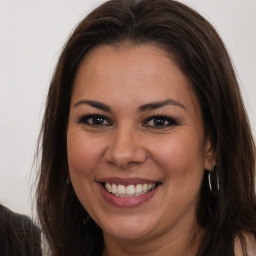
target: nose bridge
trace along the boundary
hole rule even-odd
[[[141,163],[146,160],[146,153],[143,147],[141,142],[139,140],[139,135],[137,129],[130,124],[125,123],[118,126],[115,130],[112,135],[111,140],[106,153],[106,159],[111,163],[119,167],[126,167],[132,164]]]

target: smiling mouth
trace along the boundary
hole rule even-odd
[[[134,185],[132,184],[125,186],[125,185],[106,182],[101,182],[102,185],[106,191],[117,197],[135,197],[143,195],[148,193],[155,189],[156,187],[160,185],[160,183],[148,183],[138,184]]]

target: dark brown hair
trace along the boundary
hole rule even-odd
[[[201,198],[198,211],[198,222],[206,231],[201,243],[199,255],[216,256],[221,254],[227,245],[233,245],[234,237],[239,236],[243,245],[243,232],[249,232],[256,236],[256,224],[255,169],[255,147],[246,113],[241,97],[237,80],[230,59],[223,43],[214,28],[202,17],[198,13],[181,3],[170,0],[110,0],[100,6],[92,12],[77,26],[64,47],[50,85],[41,133],[41,146],[42,154],[37,192],[37,207],[42,227],[54,255],[78,255],[98,248],[100,254],[103,244],[101,231],[92,220],[88,221],[88,215],[86,211],[81,205],[71,185],[66,183],[68,176],[67,148],[66,141],[70,99],[73,85],[77,70],[81,62],[88,52],[99,45],[119,45],[123,43],[134,45],[152,44],[171,53],[180,68],[190,81],[197,96],[202,110],[206,134],[211,138],[216,155],[220,184],[219,192],[215,186],[212,192],[208,187],[206,171],[201,190]]]

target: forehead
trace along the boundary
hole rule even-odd
[[[86,56],[79,67],[74,85],[72,100],[76,99],[82,96],[96,98],[104,101],[109,97],[123,98],[123,104],[125,99],[132,97],[133,101],[138,100],[161,100],[169,96],[176,97],[176,99],[185,101],[188,98],[194,102],[195,100],[195,95],[188,79],[179,68],[171,54],[155,46],[150,45],[130,46],[125,45],[119,46],[110,46],[104,45],[91,50]]]

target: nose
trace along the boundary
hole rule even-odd
[[[135,128],[120,127],[114,131],[104,156],[105,160],[110,164],[122,169],[130,167],[136,165],[141,164],[145,162],[147,158],[147,153],[143,146],[143,143],[138,133]]]

